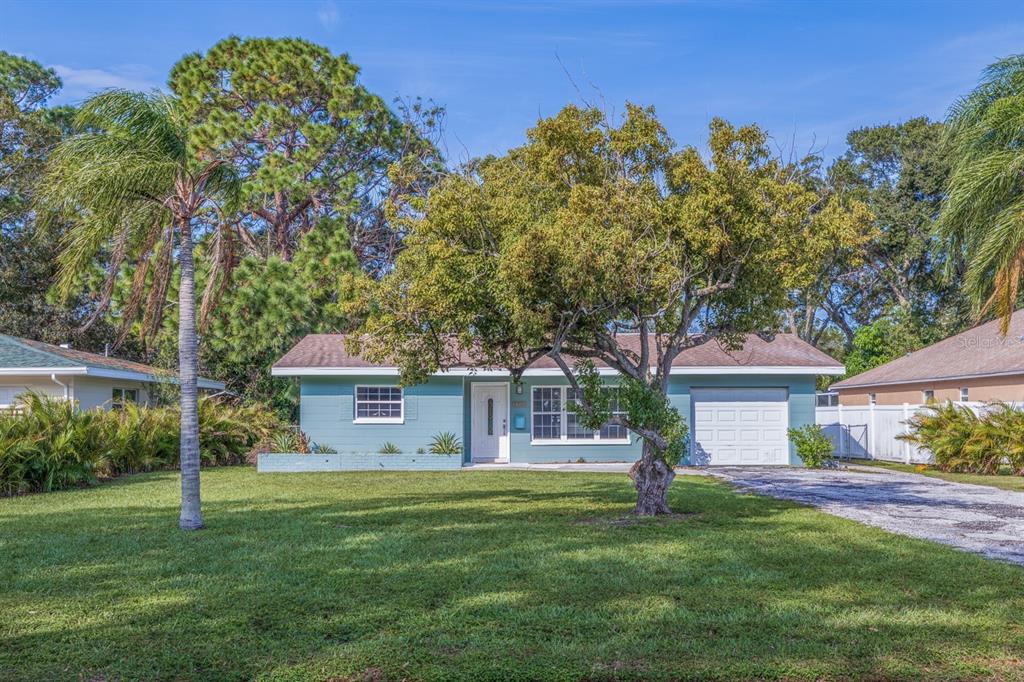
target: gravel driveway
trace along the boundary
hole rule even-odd
[[[989,487],[950,482],[914,474],[877,470],[813,470],[793,468],[715,468],[706,470],[708,474],[730,481],[742,490],[812,505],[828,513],[904,535],[931,540],[983,555],[1024,565],[1024,493],[1007,491]]]

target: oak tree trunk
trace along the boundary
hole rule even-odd
[[[200,498],[200,467],[197,378],[197,345],[193,248],[190,222],[183,220],[181,227],[179,262],[180,266],[179,309],[180,437],[181,505],[179,527],[184,530],[196,530],[203,527]]]
[[[629,473],[630,478],[634,481],[638,494],[635,513],[641,516],[653,516],[659,514],[670,514],[671,510],[668,505],[667,500],[668,489],[675,476],[674,470],[658,454],[652,446],[645,441],[642,456],[632,467]]]

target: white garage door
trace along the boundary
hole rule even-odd
[[[696,464],[722,465],[784,465],[789,463],[787,390],[775,388],[745,389],[691,389],[693,411],[693,458]]]

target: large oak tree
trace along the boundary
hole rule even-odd
[[[476,160],[441,181],[408,220],[406,245],[393,270],[374,290],[364,333],[352,345],[372,359],[398,364],[405,384],[418,382],[469,357],[476,366],[508,368],[515,379],[540,356],[553,357],[570,384],[583,392],[578,415],[588,429],[606,422],[623,424],[643,440],[642,455],[630,471],[638,491],[637,514],[668,513],[667,492],[687,442],[686,425],[667,399],[671,364],[684,349],[715,340],[731,345],[741,344],[746,334],[775,328],[792,288],[804,284],[817,268],[804,247],[810,236],[843,221],[864,219],[866,211],[849,211],[837,202],[823,200],[768,151],[765,134],[755,126],[736,128],[717,118],[711,124],[706,156],[694,147],[676,147],[651,109],[629,105],[622,120],[612,120],[598,109],[570,106],[530,130],[526,144],[501,157]],[[598,360],[621,374],[616,398],[623,414],[614,416],[594,364]],[[618,330],[638,333],[640,346],[632,350],[619,341]]]

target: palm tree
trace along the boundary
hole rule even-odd
[[[206,215],[221,202],[232,201],[237,192],[237,181],[232,166],[193,145],[187,120],[176,98],[158,93],[150,94],[113,90],[94,96],[84,103],[75,122],[81,132],[62,141],[51,154],[40,186],[41,206],[50,215],[72,224],[61,246],[59,291],[68,295],[101,254],[109,255],[110,265],[101,308],[109,301],[115,277],[129,257],[140,261],[128,309],[138,311],[140,297],[136,294],[145,286],[150,263],[154,263],[145,314],[148,319],[158,315],[153,309],[162,308],[176,257],[179,276],[178,309],[181,433],[180,456],[182,498],[179,526],[187,531],[201,528],[197,387],[197,348],[194,245]]]
[[[1013,55],[987,67],[977,88],[954,104],[949,113],[947,134],[952,156],[952,169],[947,195],[939,220],[939,227],[952,263],[963,257],[966,265],[965,288],[975,301],[979,316],[993,309],[1000,317],[1005,335],[1016,302],[1024,269],[1024,55]]]

